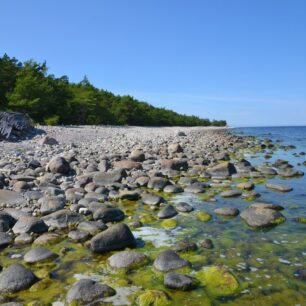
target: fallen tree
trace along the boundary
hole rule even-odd
[[[28,130],[33,128],[34,126],[32,119],[26,114],[15,112],[0,112],[0,138],[3,138],[8,139],[12,136],[17,136],[17,137],[28,131]]]

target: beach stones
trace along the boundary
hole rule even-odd
[[[132,161],[139,162],[143,162],[145,159],[145,155],[143,151],[138,149],[136,149],[132,151],[129,157]]]
[[[175,153],[179,153],[183,152],[183,149],[179,143],[172,143],[174,144],[170,144],[168,147],[168,153],[172,154]]]
[[[171,205],[169,205],[165,206],[161,211],[159,211],[157,215],[159,219],[164,219],[171,218],[178,214],[178,213],[175,208]]]
[[[177,273],[173,272],[170,272],[164,275],[164,283],[165,287],[172,289],[181,290],[190,290],[194,286],[196,282],[195,278],[191,277],[187,275]]]
[[[24,256],[24,261],[27,263],[34,263],[47,260],[55,257],[56,255],[51,251],[45,248],[41,247],[37,247],[37,248],[31,250],[27,252]]]
[[[191,264],[189,262],[183,259],[175,252],[171,250],[167,250],[167,251],[162,252],[155,260],[153,264],[154,268],[162,272],[166,272],[188,266]]]
[[[215,213],[219,215],[224,216],[233,217],[238,215],[239,214],[239,210],[237,208],[229,207],[221,207],[223,208],[218,208],[214,210]]]
[[[136,169],[138,170],[142,169],[141,163],[133,161],[134,160],[122,160],[114,163],[114,168],[116,168],[128,170]]]
[[[189,204],[184,202],[180,202],[175,205],[175,209],[180,212],[184,212],[188,213],[192,211],[193,211],[194,208]]]
[[[146,193],[142,195],[141,199],[144,204],[152,206],[156,206],[165,201],[164,200],[161,196],[160,196],[152,194]]]
[[[7,268],[3,270],[3,271],[0,275],[0,293],[12,293],[27,289],[31,287],[34,283],[38,281],[38,279],[31,270],[26,268],[22,265],[18,264],[13,264]]]
[[[242,194],[242,192],[238,190],[227,190],[229,191],[224,191],[220,193],[221,196],[225,198],[236,197],[241,196]]]
[[[11,244],[12,244],[13,240],[11,236],[12,235],[8,235],[10,234],[4,232],[0,232],[0,248],[3,248]]]
[[[147,257],[143,254],[139,252],[131,251],[123,251],[121,252],[115,253],[115,254],[108,258],[109,265],[113,268],[124,269],[130,269],[142,266],[143,265],[147,262]]]
[[[180,171],[189,169],[188,168],[188,164],[186,160],[180,159],[169,159],[165,160],[162,160],[161,163],[162,168],[174,170]]]
[[[75,283],[69,290],[66,297],[66,301],[69,306],[70,304],[77,305],[86,305],[97,301],[103,298],[115,295],[116,291],[112,288],[106,285],[102,285],[95,281],[90,279],[82,279]]]
[[[100,220],[106,223],[109,222],[120,221],[124,220],[125,216],[124,212],[121,210],[117,208],[113,207],[108,207],[104,208],[101,208],[96,210],[93,215],[93,219],[96,220]]]
[[[253,206],[251,206],[245,210],[240,214],[240,217],[251,227],[260,229],[261,228],[265,228],[277,225],[278,224],[282,223],[285,221],[285,217],[283,216],[279,210],[268,208],[264,205],[260,206],[261,205],[254,206],[254,203]]]
[[[237,172],[234,165],[232,163],[228,162],[222,162],[218,164],[217,164],[214,166],[207,168],[207,173],[214,177],[226,177],[231,176],[231,175],[236,173]]]
[[[124,170],[122,169],[118,169],[108,172],[100,172],[94,175],[93,178],[93,182],[101,186],[109,186],[114,184],[118,182],[121,182],[122,178],[126,176],[126,174]]]
[[[201,282],[209,296],[217,298],[235,296],[239,294],[241,290],[239,283],[235,276],[230,272],[223,267],[219,266],[212,266],[208,267],[205,267],[197,273],[196,274],[197,279]]]
[[[59,156],[52,158],[47,165],[46,169],[52,173],[66,174],[70,171],[70,167],[69,163],[62,157]]]
[[[25,203],[26,201],[19,193],[12,191],[8,190],[0,189],[0,205],[5,205],[9,207],[14,207],[19,206]]]
[[[126,247],[134,247],[136,243],[135,239],[132,233],[129,228],[126,224],[120,223],[121,224],[116,224],[110,227],[109,228],[93,237],[90,242],[90,247],[93,252],[101,253],[116,250],[122,249]]]
[[[14,234],[31,233],[35,233],[39,234],[48,231],[48,227],[44,221],[38,218],[30,216],[21,216],[16,223],[12,229],[14,233]]]
[[[289,192],[293,190],[293,188],[287,185],[281,184],[267,183],[266,186],[267,188],[278,191],[283,192]]]
[[[77,225],[82,221],[85,220],[83,216],[79,214],[66,209],[63,209],[47,215],[42,218],[46,224],[50,227],[54,229],[62,229]]]

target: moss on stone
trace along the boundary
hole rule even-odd
[[[177,226],[177,221],[174,219],[165,219],[167,220],[164,220],[161,222],[161,226],[165,228],[173,228]]]
[[[164,291],[158,290],[148,290],[138,296],[137,300],[137,304],[140,306],[166,306],[171,304],[170,298],[169,297]]]
[[[297,217],[296,221],[297,219],[297,222],[302,223],[306,223],[306,217],[302,216],[298,216],[300,217]]]
[[[217,298],[235,296],[239,294],[241,289],[238,281],[235,276],[223,267],[215,266],[206,267],[201,270],[196,274],[196,278],[204,285],[207,293],[211,296]]]
[[[205,222],[210,221],[212,217],[211,215],[207,213],[202,211],[203,212],[200,212],[196,214],[196,218],[200,221]]]

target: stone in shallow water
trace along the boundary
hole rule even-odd
[[[254,228],[259,228],[257,229],[271,227],[284,222],[285,221],[285,217],[278,211],[273,209],[265,208],[247,208],[247,209],[243,211],[240,215],[240,216],[247,224],[248,225]]]
[[[57,242],[61,239],[61,236],[59,234],[53,233],[45,233],[34,240],[34,244],[41,245],[51,244],[55,244]]]
[[[160,211],[159,211],[157,215],[159,219],[164,219],[171,218],[178,214],[178,213],[172,205],[168,205],[165,207]]]
[[[38,247],[27,252],[24,256],[24,261],[27,263],[35,263],[40,261],[44,261],[55,257],[56,255],[51,251],[47,249],[42,247]]]
[[[96,220],[100,220],[106,223],[109,222],[120,221],[124,220],[125,216],[124,212],[121,210],[120,209],[111,207],[112,208],[101,208],[96,210],[93,215],[93,219]]]
[[[136,244],[135,238],[129,228],[126,224],[120,223],[121,224],[116,224],[110,227],[106,230],[98,234],[91,239],[90,244],[91,250],[94,252],[101,253],[114,250],[122,249],[126,247],[134,247]]]
[[[171,250],[169,250],[162,252],[154,261],[153,266],[158,270],[162,272],[166,272],[188,266],[191,264],[189,262],[183,259],[175,252]]]
[[[196,282],[195,278],[191,277],[187,275],[177,273],[173,272],[168,272],[164,277],[164,283],[165,287],[172,289],[183,290],[183,291],[192,289],[194,286]]]
[[[282,184],[278,184],[268,183],[266,185],[267,188],[278,191],[283,192],[289,192],[293,190],[293,188],[287,185]]]
[[[174,251],[179,252],[188,252],[197,250],[197,244],[191,241],[185,240],[177,243],[174,247]]]
[[[229,207],[224,207],[222,208],[218,208],[214,210],[215,213],[219,215],[226,216],[237,216],[239,214],[239,210],[237,208]]]
[[[231,175],[236,173],[237,172],[235,167],[232,163],[228,162],[223,162],[211,167],[209,167],[206,171],[212,176],[221,177],[225,176],[224,177],[232,176]]]
[[[254,203],[250,205],[249,208],[266,209],[281,210],[285,209],[280,205],[276,204],[260,203]]]
[[[191,184],[186,187],[185,187],[184,191],[188,193],[204,193],[205,189],[204,188],[205,185],[199,182],[197,182],[192,184]]]
[[[183,202],[180,202],[176,204],[175,207],[177,211],[182,212],[188,212],[186,213],[193,211],[194,208],[192,206],[187,203]]]
[[[13,264],[4,270],[0,275],[0,293],[12,293],[27,289],[31,287],[34,283],[38,281],[38,279],[31,270],[26,268],[23,266],[19,264]]]
[[[146,290],[145,292],[139,295],[136,302],[137,302],[137,305],[142,306],[169,306],[172,304],[171,301],[170,296],[169,298],[168,294],[163,291],[159,290]]]
[[[142,266],[143,265],[147,262],[147,256],[139,252],[131,251],[124,251],[116,253],[107,259],[111,267],[121,269],[131,269]]]
[[[212,240],[210,239],[206,239],[200,242],[200,246],[201,246],[207,249],[212,249],[214,247],[213,244]]]
[[[179,193],[183,192],[183,188],[178,185],[168,185],[162,190],[166,193]]]
[[[141,198],[142,202],[147,205],[156,206],[165,201],[164,200],[161,196],[160,196],[152,194],[146,193],[147,194],[143,194]]]
[[[196,215],[196,218],[200,221],[205,222],[210,221],[212,217],[211,215],[203,211],[200,212],[199,211]]]
[[[205,287],[206,292],[211,296],[217,298],[235,296],[240,293],[240,286],[238,281],[235,276],[223,267],[215,266],[205,267],[195,274],[197,278]]]
[[[221,194],[221,196],[226,198],[231,197],[236,197],[241,195],[242,193],[241,191],[237,190],[230,190],[226,191],[221,192],[220,196]]]
[[[116,294],[114,289],[106,285],[99,284],[98,282],[88,279],[82,279],[74,284],[69,290],[67,294],[66,300],[67,304],[74,303],[76,305],[87,305],[88,303],[92,303],[102,298],[112,296]]]
[[[90,235],[89,233],[81,231],[77,229],[73,230],[68,233],[68,237],[72,240],[76,242],[83,242],[87,240],[88,240],[88,239]]]

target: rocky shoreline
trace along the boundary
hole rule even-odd
[[[31,291],[33,287],[52,282],[55,278],[52,263],[61,264],[67,254],[74,252],[73,245],[81,252],[89,252],[101,259],[108,268],[128,273],[148,266],[162,275],[163,281],[158,285],[160,289],[143,287],[136,289],[128,301],[141,306],[152,305],[172,305],[171,290],[188,291],[205,284],[206,293],[214,298],[236,297],[244,290],[243,286],[229,269],[215,265],[198,266],[180,254],[213,248],[215,242],[208,238],[194,244],[190,237],[176,243],[175,247],[167,248],[152,257],[146,246],[146,238],[135,237],[134,230],[145,228],[154,222],[163,228],[175,228],[177,224],[176,218],[180,215],[195,217],[200,222],[208,222],[214,217],[211,213],[196,210],[190,203],[182,202],[174,203],[171,197],[183,193],[201,195],[206,202],[214,202],[216,193],[225,199],[238,198],[253,202],[242,211],[233,206],[215,208],[214,215],[235,219],[239,214],[242,222],[254,230],[271,228],[286,221],[282,205],[256,202],[260,195],[254,188],[257,183],[261,183],[268,177],[299,177],[304,174],[284,160],[279,160],[273,164],[265,163],[255,167],[243,156],[245,151],[273,153],[277,146],[270,141],[234,135],[227,128],[161,128],[72,126],[68,127],[37,127],[46,131],[46,135],[37,135],[16,143],[0,142],[0,251],[0,265],[4,265],[0,277],[0,303],[16,301],[15,305],[23,304],[23,298],[19,296],[19,292]],[[91,279],[79,279],[55,294],[47,302],[64,301],[69,305],[84,305],[101,302],[117,305],[112,298],[118,296],[120,288],[114,288],[107,283]],[[290,192],[293,188],[285,184],[266,183],[266,188],[278,192]],[[6,264],[9,249],[17,249],[17,263]],[[57,250],[53,247],[66,240],[68,245]],[[41,273],[42,267],[51,267],[50,271]],[[49,287],[41,285],[41,295]]]

